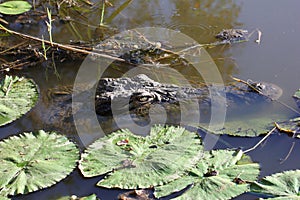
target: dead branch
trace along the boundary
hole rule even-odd
[[[0,30],[6,31],[7,32],[13,35],[16,35],[23,38],[40,42],[42,43],[43,42],[46,44],[66,50],[69,50],[75,52],[82,53],[88,55],[95,55],[101,57],[110,59],[118,61],[125,62],[125,60],[124,59],[108,55],[95,52],[89,51],[72,46],[62,44],[54,42],[53,42],[36,37],[21,33],[8,29],[1,25],[0,26]]]

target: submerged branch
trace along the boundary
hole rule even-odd
[[[291,147],[288,153],[285,158],[280,161],[280,164],[282,164],[288,159],[292,152],[294,148],[295,144],[295,142],[293,142]]]

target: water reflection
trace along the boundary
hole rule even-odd
[[[83,41],[96,43],[120,31],[140,27],[155,26],[168,28],[180,31],[194,39],[200,43],[210,43],[215,41],[214,35],[224,28],[239,28],[242,24],[238,22],[238,16],[242,6],[231,0],[221,1],[214,1],[210,0],[202,1],[185,1],[181,0],[171,1],[161,1],[157,0],[144,2],[144,1],[133,1],[117,1],[112,2],[114,6],[110,7],[106,6],[104,24],[107,19],[107,26],[99,26],[101,3],[96,3],[92,11],[88,11],[89,6],[74,1],[75,9],[70,9],[68,4],[60,3],[58,7],[52,7],[53,19],[53,23],[52,32],[54,41],[65,43],[72,41]],[[10,26],[26,33],[40,37],[48,38],[47,25],[43,22],[46,20],[45,15],[40,14],[32,20],[36,23],[28,23],[26,19],[22,21],[14,18],[9,18]],[[230,59],[231,55],[226,53],[228,48],[217,48],[207,49],[217,64],[225,79],[228,79],[227,75],[237,71],[234,62]],[[182,67],[181,72],[191,76],[194,73],[187,67]],[[39,6],[41,2],[37,2],[37,8],[44,12]],[[31,27],[39,27],[39,29],[33,28]]]
[[[161,26],[167,28],[177,29],[183,31],[185,27],[189,30],[190,27],[194,29],[198,27],[198,31],[204,27],[212,28],[216,27],[220,29],[225,27],[230,28],[238,25],[237,18],[240,11],[240,5],[238,5],[233,1],[229,0],[223,1],[215,1],[211,0],[201,1],[196,0],[190,1],[179,0],[173,1],[170,0],[164,1],[155,0],[146,2],[134,1],[125,9],[111,22],[121,25],[121,27],[125,29],[134,28],[138,26],[140,27],[151,26]],[[196,39],[199,37],[195,31],[193,35],[189,35]],[[189,31],[190,33],[194,31]]]

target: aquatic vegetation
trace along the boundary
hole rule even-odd
[[[231,75],[246,76],[255,78],[255,73],[266,73],[277,82],[284,82],[282,78],[290,77],[290,82],[297,80],[292,76],[283,76],[295,62],[291,58],[295,51],[284,53],[282,58],[271,55],[277,47],[286,48],[295,31],[295,26],[286,30],[278,29],[274,26],[259,26],[264,30],[266,41],[259,47],[251,42],[250,33],[239,28],[250,28],[249,19],[253,19],[252,12],[232,0],[224,1],[153,1],[148,2],[127,0],[121,1],[92,1],[88,0],[54,1],[16,1],[3,0],[0,5],[0,19],[1,44],[1,73],[31,74],[41,81],[44,68],[58,69],[62,79],[53,81],[51,77],[45,85],[41,85],[42,93],[52,84],[58,86],[71,82],[76,67],[88,54],[117,60],[110,67],[114,73],[108,70],[102,77],[116,77],[130,74],[136,66],[141,65],[143,70],[171,78],[173,83],[183,83],[177,76],[166,74],[173,69],[185,77],[194,88],[198,81],[193,65],[197,62],[188,63],[186,58],[191,57],[196,58],[207,49],[226,83]],[[177,127],[167,127],[169,131],[156,133],[146,137],[137,136],[126,130],[120,130],[96,141],[82,155],[80,170],[89,177],[103,175],[92,179],[86,179],[76,173],[56,187],[25,197],[29,199],[41,195],[43,200],[50,193],[59,191],[67,185],[72,193],[63,193],[67,195],[75,194],[79,196],[90,195],[82,192],[99,178],[98,189],[97,194],[101,195],[102,189],[109,193],[109,199],[116,198],[114,190],[105,189],[110,187],[127,188],[144,188],[128,192],[130,197],[151,198],[154,184],[156,197],[170,195],[179,199],[229,199],[248,191],[251,184],[258,197],[272,197],[276,199],[299,199],[298,170],[281,174],[289,174],[288,178],[283,175],[273,180],[266,177],[261,181],[256,180],[259,170],[258,164],[250,161],[246,153],[261,145],[254,155],[261,154],[255,159],[265,159],[263,163],[276,159],[286,152],[287,156],[283,160],[291,159],[293,169],[298,164],[296,148],[297,139],[282,137],[275,134],[279,131],[287,132],[298,138],[300,116],[286,116],[270,106],[271,110],[281,115],[257,116],[267,107],[257,107],[249,104],[252,116],[241,107],[237,106],[237,113],[232,113],[228,110],[225,126],[212,132],[216,134],[223,134],[241,137],[221,137],[216,146],[223,145],[232,147],[252,145],[253,141],[260,140],[253,148],[241,151],[227,150],[215,150],[204,153],[200,138],[196,133],[192,133]],[[45,187],[38,184],[51,179],[53,185],[56,181],[55,166],[62,173],[57,177],[63,177],[75,167],[78,154],[75,145],[62,136],[57,135],[53,140],[42,140],[39,133],[28,133],[0,141],[0,184],[0,200],[6,199],[9,192],[16,193],[24,187],[23,193],[29,192],[28,187],[34,191]],[[8,80],[1,75],[0,94],[0,122],[2,139],[10,135],[16,130],[40,127],[42,123],[50,124],[51,128],[63,126],[67,130],[72,122],[72,112],[60,114],[66,108],[45,100],[29,115],[24,116],[39,100],[38,88],[33,81],[23,78],[15,81],[15,76]],[[163,26],[189,35],[202,45],[187,43],[180,48],[163,39],[158,41],[139,35],[144,39],[131,45],[122,38],[116,38],[108,43],[103,41],[103,46],[120,47],[115,55],[110,55],[110,49],[101,48],[94,53],[91,49],[101,41],[120,31],[143,26]],[[50,152],[44,160],[39,156],[46,156],[36,152],[45,152],[59,139],[67,141]],[[118,128],[112,120],[101,126],[107,133]],[[57,126],[51,121],[47,111],[63,118]],[[73,195],[60,199],[97,199],[96,195],[78,197]],[[56,154],[73,159],[64,166]],[[206,71],[212,62],[201,59],[201,67]],[[135,48],[122,55],[117,54],[127,45]],[[173,115],[168,112],[162,112],[167,119],[166,123],[171,123]],[[149,104],[153,112],[164,110],[159,106]],[[296,102],[300,106],[300,89],[294,95]],[[21,173],[13,173],[14,168],[27,168]],[[34,185],[30,180],[34,177],[43,177],[35,180],[40,181]],[[200,124],[202,130],[208,132],[207,124]],[[24,118],[9,126],[3,126],[22,117]],[[152,45],[149,49],[142,48],[139,44]],[[70,150],[60,152],[60,148],[69,146]],[[293,145],[287,153],[287,144],[292,141]],[[272,170],[288,167],[273,165]],[[205,112],[201,112],[201,120],[206,121]],[[28,11],[23,16],[8,16]],[[129,128],[131,125],[125,120],[121,122]],[[261,34],[258,30],[257,44],[261,39]],[[180,125],[186,115],[176,114],[181,117]],[[263,166],[263,174],[267,173],[268,167]],[[291,87],[284,86],[286,95]],[[137,117],[132,115],[133,122],[138,122]],[[84,118],[82,125],[86,125],[89,121]],[[278,35],[288,42],[280,42]],[[29,143],[18,143],[25,138]],[[192,126],[200,127],[197,120]],[[235,45],[228,45],[247,41],[247,43]],[[294,11],[293,6],[289,6],[288,11]],[[268,17],[276,23],[279,19]],[[26,66],[36,66],[33,71]],[[146,96],[141,101],[152,100]],[[59,166],[49,163],[59,161]],[[86,111],[82,107],[75,112]],[[2,167],[8,163],[14,167]],[[43,173],[51,168],[51,174]],[[282,17],[279,22],[289,20]],[[177,53],[183,48],[182,56]],[[165,66],[166,73],[160,71]],[[30,176],[24,178],[23,172]],[[269,150],[274,156],[269,157]],[[25,4],[13,5],[17,2]],[[178,130],[183,132],[174,134]],[[266,142],[265,138],[272,139]],[[23,195],[16,197],[22,199]],[[260,136],[256,138],[245,138]]]
[[[300,170],[289,170],[291,171],[286,171],[279,173],[274,174],[270,176],[265,177],[261,180],[259,182],[255,182],[251,184],[251,192],[259,193],[260,194],[264,194],[268,196],[268,199],[295,200],[299,200],[299,196],[300,194],[299,190],[300,186]],[[274,197],[272,198],[269,197]]]
[[[30,110],[37,103],[39,94],[38,90],[38,86],[35,84],[33,80],[19,77],[15,76],[16,77],[10,76],[6,76],[0,83],[0,126],[5,125],[19,118]]]
[[[298,107],[300,108],[300,89],[299,89],[294,93],[293,97]]]
[[[202,151],[201,142],[200,138],[182,128],[156,126],[152,128],[150,136],[145,137],[137,136],[126,130],[121,130],[98,140],[89,147],[82,155],[79,168],[85,177],[91,177],[106,174],[106,177],[97,183],[98,186],[110,188],[134,189],[141,188],[149,188],[154,186],[155,190],[154,195],[159,198],[184,189],[191,185],[194,185],[175,199],[185,199],[192,198],[202,199],[206,198],[211,199],[229,199],[239,195],[250,190],[250,183],[256,180],[259,173],[259,164],[252,162],[249,156],[244,155],[242,151],[226,150],[215,150],[208,152]],[[220,191],[222,188],[222,193],[215,191]]]
[[[32,8],[31,4],[30,4],[26,1],[6,1],[8,2],[1,3],[0,6],[0,13],[10,15],[14,15],[21,14],[28,11]]]
[[[250,161],[250,158],[241,151],[227,150],[215,150],[208,152],[204,152],[201,139],[196,133],[192,133],[181,127],[169,126],[153,126],[149,136],[144,137],[136,135],[127,130],[120,130],[97,140],[91,145],[87,149],[81,156],[79,168],[85,177],[92,177],[102,175],[107,175],[98,182],[97,186],[108,188],[139,189],[155,187],[155,197],[167,196],[175,192],[181,192],[185,190],[181,196],[175,198],[182,199],[196,197],[200,199],[206,198],[217,199],[230,199],[248,191],[250,183],[256,180],[259,173],[259,165]],[[0,142],[0,167],[4,174],[0,176],[0,195],[4,196],[27,193],[51,186],[62,179],[73,170],[78,160],[78,151],[73,143],[69,142],[64,136],[60,136],[55,133],[47,133],[42,130],[37,133],[25,133],[20,136],[15,136]],[[278,116],[263,116],[259,118],[251,118],[247,120],[243,119],[226,122],[225,127],[221,131],[227,134],[252,137],[269,131]],[[3,98],[13,94],[21,93],[27,97],[33,97],[36,102],[38,94],[37,86],[29,79],[7,76],[1,85]],[[28,92],[23,87],[15,85],[27,79]],[[298,117],[287,124],[297,127]],[[25,105],[23,100],[18,99],[21,103],[17,104]],[[277,123],[282,126],[288,123]],[[222,193],[215,193],[222,189]]]
[[[201,140],[196,133],[192,133],[180,127],[168,126],[170,127],[157,126],[152,127],[150,135],[145,137],[135,135],[128,130],[121,130],[113,133],[103,138],[99,139],[89,146],[86,151],[82,154],[79,166],[82,173],[85,177],[92,177],[105,174],[107,175],[104,179],[97,183],[98,186],[109,188],[116,188],[129,189],[146,188],[163,184],[174,180],[178,178],[188,169],[194,166],[198,160],[203,156],[203,148],[201,145]]]
[[[152,200],[154,199],[150,197],[149,198],[150,194],[149,190],[141,189],[139,190],[134,190],[123,193],[118,195],[118,200]]]
[[[159,198],[165,196],[172,194],[170,193],[178,192],[190,186],[182,195],[175,198],[176,199],[219,199],[217,200],[226,199],[230,199],[250,190],[250,185],[249,183],[255,180],[259,174],[259,164],[251,162],[250,157],[246,155],[244,155],[242,151],[226,150],[214,150],[205,153],[203,157],[198,163],[196,167],[191,169],[187,174],[176,180],[166,185],[155,187],[154,195]]]
[[[75,195],[62,197],[57,199],[58,200],[101,200],[94,194],[91,195],[83,197],[78,197]]]
[[[283,121],[284,120],[275,122],[275,125],[278,130],[285,133],[290,134],[294,137],[300,138],[299,132],[300,134],[300,128],[299,124],[300,120],[300,117],[295,117],[295,118]],[[294,93],[293,97],[298,107],[300,108],[300,89],[299,89]]]
[[[200,137],[195,133],[190,132],[181,127],[167,126],[153,126],[150,135],[145,137],[136,135],[127,130],[120,130],[97,140],[82,153],[79,168],[85,177],[92,177],[100,175],[107,175],[96,184],[105,188],[139,189],[155,187],[154,195],[159,198],[178,192],[182,193],[174,199],[202,199],[206,198],[223,200],[230,199],[250,190],[257,193],[266,193],[276,196],[280,193],[272,193],[272,186],[269,190],[269,182],[274,182],[275,191],[280,191],[279,187],[283,187],[282,191],[289,191],[284,195],[293,200],[295,195],[293,190],[283,188],[284,184],[294,188],[300,188],[293,185],[299,182],[300,170],[282,174],[296,173],[289,176],[291,180],[282,175],[276,175],[277,182],[265,177],[266,181],[254,182],[259,174],[259,164],[252,162],[250,157],[240,150],[218,150],[204,151]],[[6,195],[23,194],[51,186],[66,177],[75,167],[78,160],[78,151],[75,145],[65,137],[53,132],[48,133],[41,130],[35,133],[25,133],[18,136],[13,136],[0,142],[0,196],[4,200]],[[85,197],[63,197],[59,199],[97,199],[96,194]],[[148,196],[147,191],[141,190],[141,194],[138,190],[137,196]],[[283,180],[289,182],[283,184]]]
[[[10,200],[10,199],[4,196],[1,196],[0,194],[0,200]]]
[[[66,137],[53,132],[46,132],[42,130],[32,133],[24,133],[20,135],[11,137],[0,142],[0,195],[5,196],[19,194],[23,194],[39,190],[53,185],[64,178],[70,173],[71,173],[76,166],[79,157],[79,153],[75,144],[69,141]]]
[[[257,137],[257,136],[265,134],[271,130],[274,126],[274,122],[279,120],[283,120],[285,116],[279,115],[266,115],[268,116],[251,117],[247,117],[236,119],[230,120],[226,120],[222,129],[214,129],[213,125],[210,126],[210,130],[208,130],[208,125],[203,123],[199,126],[201,130],[207,131],[214,134],[225,134],[234,136],[247,137]]]

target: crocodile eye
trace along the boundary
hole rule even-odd
[[[153,100],[153,97],[151,96],[140,96],[139,98],[138,96],[138,101],[144,103],[145,102],[149,102]]]
[[[267,86],[262,83],[260,83],[256,86],[259,88],[261,89],[259,90],[264,90],[266,87]]]
[[[155,95],[149,92],[145,91],[141,92],[138,92],[132,95],[131,100],[133,102],[141,104],[145,104],[153,102],[155,99]]]
[[[254,86],[252,87],[254,87],[259,91],[261,91],[265,89],[267,87],[262,83],[256,83],[252,85]]]

